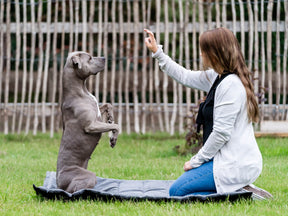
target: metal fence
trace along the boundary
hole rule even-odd
[[[186,68],[201,69],[198,40],[199,36],[203,31],[217,27],[223,26],[232,30],[239,40],[249,68],[254,74],[255,95],[265,91],[264,97],[268,99],[260,103],[263,122],[267,119],[287,121],[287,59],[288,37],[288,0],[267,1],[217,0],[139,0],[135,1],[127,0],[49,0],[43,1],[29,0],[16,1],[1,0],[0,12],[0,131],[5,133],[26,132],[32,131],[34,135],[39,131],[53,133],[61,128],[61,113],[60,108],[62,92],[62,76],[64,62],[69,52],[77,50],[86,51],[96,56],[105,56],[108,60],[104,72],[88,80],[88,89],[103,103],[109,102],[115,106],[116,121],[121,127],[121,131],[143,133],[159,130],[173,133],[177,131],[181,133],[185,130],[185,118],[192,104],[197,105],[204,93],[181,86],[161,72],[144,45],[144,27],[154,31],[158,42],[164,45],[164,51]]]

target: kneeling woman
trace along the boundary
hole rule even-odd
[[[204,144],[197,154],[184,164],[184,174],[177,179],[170,189],[170,196],[181,196],[193,194],[227,193],[236,191],[254,182],[260,174],[262,169],[262,157],[255,139],[252,122],[257,122],[259,117],[258,105],[255,97],[252,83],[250,79],[250,73],[247,67],[237,39],[231,31],[225,28],[217,28],[217,29],[206,31],[200,37],[200,47],[205,70],[201,71],[192,71],[184,68],[175,62],[163,52],[161,45],[157,45],[156,41],[152,32],[148,30],[144,31],[149,34],[145,40],[145,44],[152,53],[152,56],[158,60],[161,70],[181,84],[185,86],[208,92],[206,100],[201,104],[197,120],[203,127],[203,134]]]

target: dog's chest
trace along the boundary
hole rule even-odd
[[[93,96],[89,91],[88,93],[89,97],[93,99],[93,100],[96,104],[97,108],[97,115],[100,119],[101,116],[101,113],[98,102],[95,96]]]

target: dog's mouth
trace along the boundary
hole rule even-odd
[[[95,63],[95,67],[97,68],[94,73],[95,75],[100,72],[104,70],[105,68],[105,58],[103,57],[93,57],[93,59]]]
[[[96,69],[93,73],[93,75],[96,75],[100,72],[104,71],[105,66],[104,68],[104,66],[100,68],[98,66],[97,71]]]

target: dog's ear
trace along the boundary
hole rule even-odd
[[[79,55],[75,55],[71,57],[71,59],[74,65],[78,65],[78,69],[81,69],[82,67],[82,65],[81,60]]]

